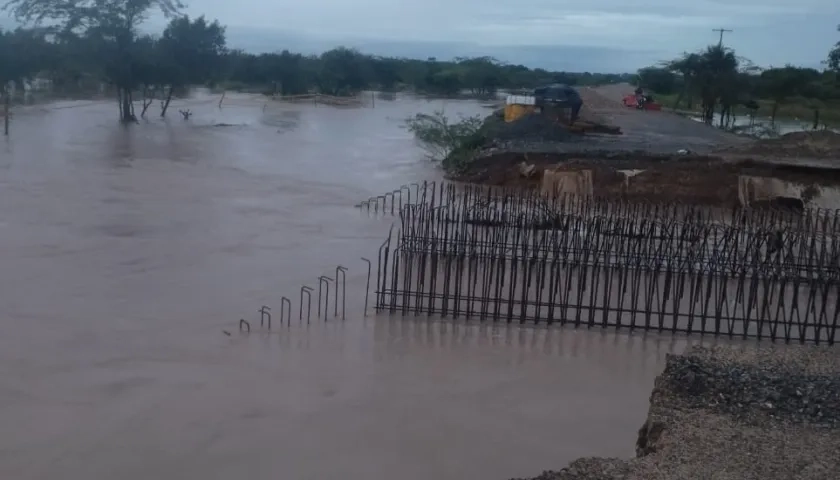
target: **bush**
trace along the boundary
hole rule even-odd
[[[418,114],[406,120],[406,126],[432,161],[439,162],[447,172],[456,173],[465,169],[474,158],[477,152],[485,142],[484,135],[480,132],[483,122],[480,116],[462,117],[456,122],[450,122],[442,111],[437,111],[432,114]]]

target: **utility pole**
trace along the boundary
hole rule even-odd
[[[726,32],[726,33],[733,32],[733,30],[729,29],[720,28],[718,29],[714,29],[711,31],[719,32],[720,36],[719,37],[719,47],[722,47],[723,34]]]

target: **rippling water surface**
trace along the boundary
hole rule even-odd
[[[361,315],[367,271],[359,257],[373,257],[392,219],[367,218],[352,207],[358,201],[413,181],[439,178],[400,122],[417,111],[474,114],[488,112],[475,103],[411,100],[377,101],[375,108],[341,109],[311,105],[264,105],[264,99],[229,94],[220,110],[215,96],[203,96],[174,105],[171,118],[121,128],[115,103],[70,102],[21,110],[14,116],[11,138],[0,140],[0,475],[7,479],[290,478],[502,479],[559,467],[582,455],[631,456],[636,431],[644,419],[650,388],[667,352],[682,350],[684,341],[586,331],[448,324],[422,319]],[[300,285],[317,286],[317,275],[331,274],[339,263],[348,267],[347,320],[297,325]],[[292,328],[240,336],[235,321],[244,317],[257,325],[259,305],[272,305],[276,323],[282,294],[294,301]],[[193,118],[185,123],[175,109],[191,108]]]

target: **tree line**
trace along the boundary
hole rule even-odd
[[[687,53],[676,59],[639,70],[636,83],[658,94],[675,96],[673,107],[699,111],[702,119],[708,124],[712,124],[717,118],[720,128],[732,124],[733,108],[738,107],[753,113],[763,106],[768,109],[771,123],[775,123],[780,107],[795,103],[813,112],[815,129],[820,122],[820,112],[829,109],[840,110],[840,41],[827,54],[824,70],[787,65],[783,67],[761,69],[747,59],[740,57],[732,49],[719,45],[712,45],[699,52]]]
[[[192,19],[182,14],[184,5],[178,0],[9,0],[4,8],[26,27],[0,33],[0,84],[8,98],[9,85],[21,86],[36,79],[45,80],[55,92],[80,93],[99,89],[102,84],[117,96],[121,120],[131,122],[146,114],[155,100],[160,102],[160,115],[165,116],[171,99],[188,86],[202,85],[254,90],[270,94],[292,95],[314,92],[332,95],[351,95],[366,89],[392,90],[407,89],[434,95],[458,95],[465,92],[478,96],[491,95],[500,89],[529,89],[548,83],[587,85],[629,81],[633,75],[555,72],[502,63],[490,57],[460,58],[446,61],[430,58],[423,60],[366,55],[353,49],[339,47],[318,55],[304,55],[283,50],[278,53],[252,54],[227,47],[224,26],[203,16]],[[139,27],[152,13],[162,13],[170,21],[160,35],[140,34]]]

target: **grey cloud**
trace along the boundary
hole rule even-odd
[[[562,61],[551,56],[564,49],[562,64],[566,64],[572,48],[604,60],[602,69],[613,71],[618,64],[630,69],[702,48],[718,39],[712,28],[734,29],[725,38],[727,45],[761,65],[803,64],[818,65],[833,44],[840,39],[836,26],[840,21],[840,3],[836,0],[699,0],[688,2],[669,0],[589,0],[585,2],[560,2],[556,0],[283,0],[188,0],[191,15],[204,14],[229,26],[231,44],[257,50],[302,49],[312,53],[340,44],[373,46],[399,55],[424,56],[445,56],[445,52],[477,51],[530,60],[519,62],[547,65]],[[150,29],[160,28],[165,20],[156,16],[151,21]],[[422,54],[423,47],[439,52]]]

